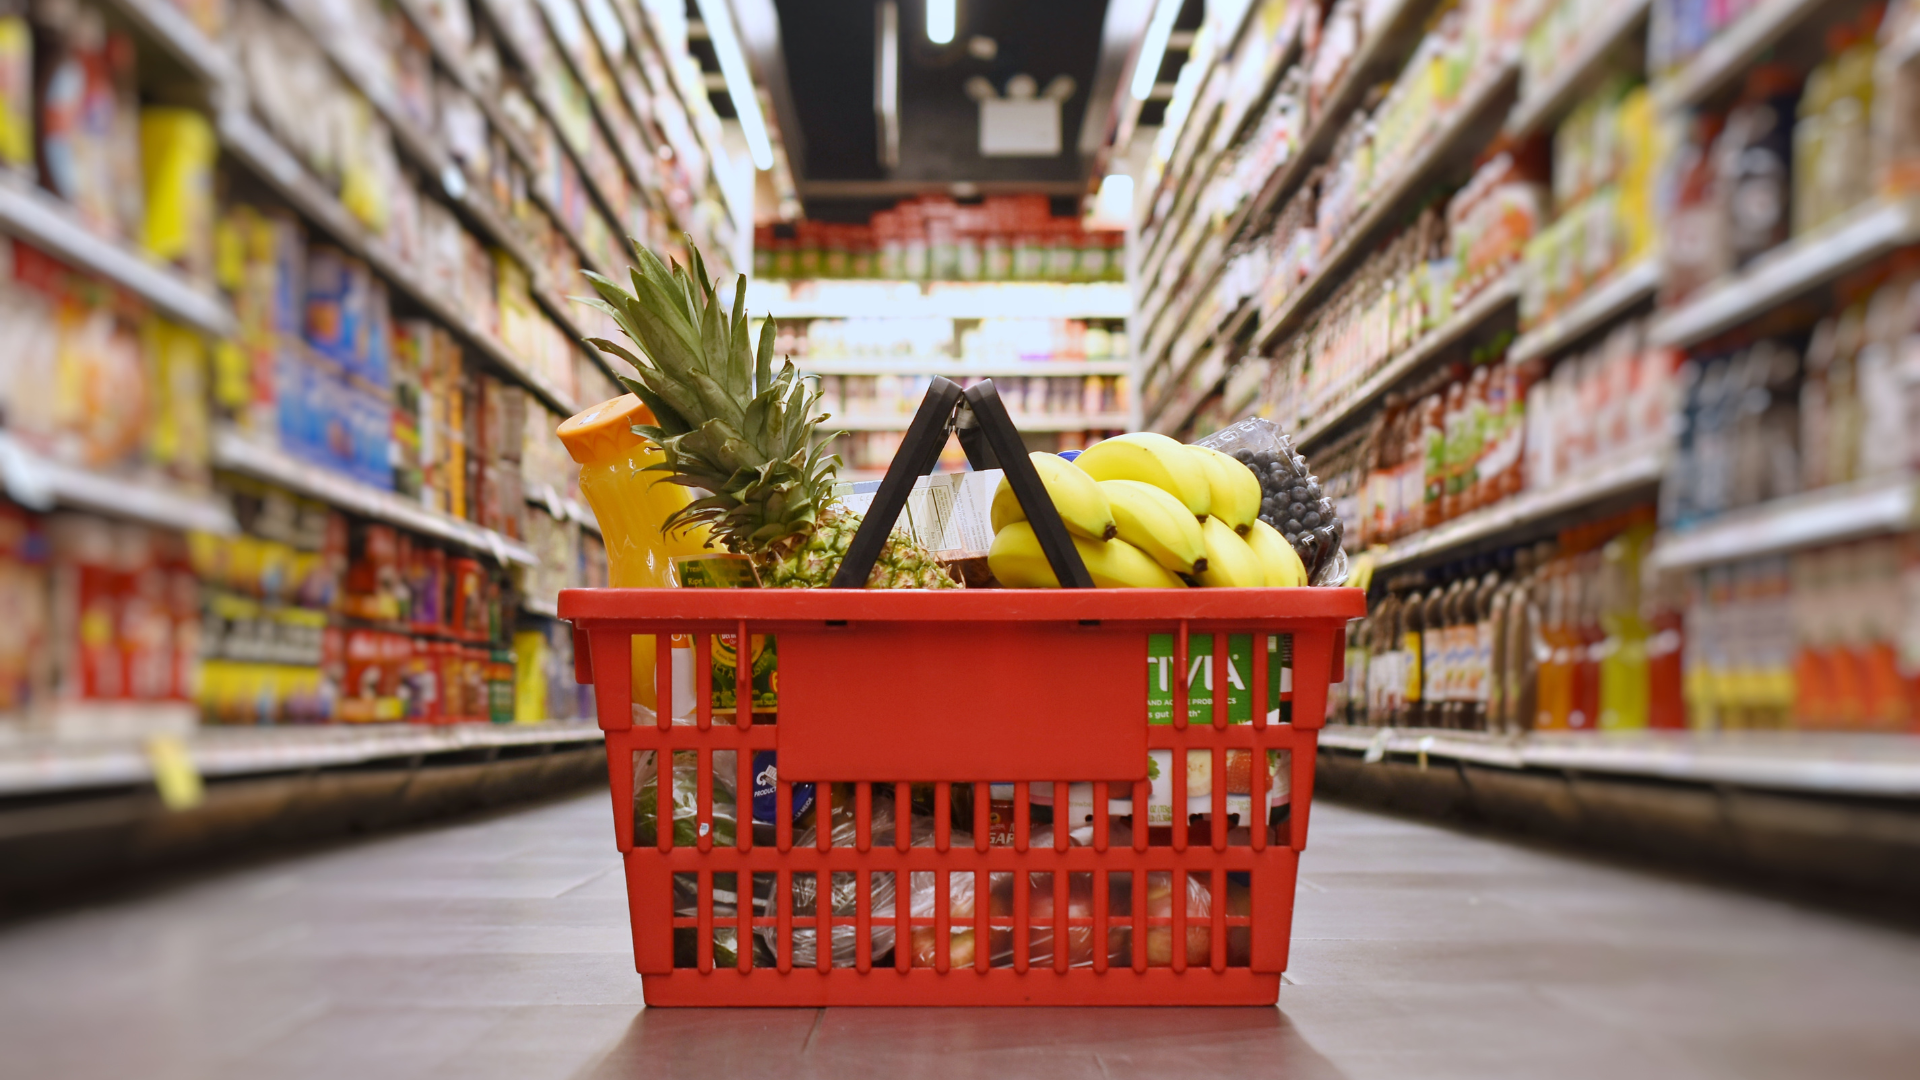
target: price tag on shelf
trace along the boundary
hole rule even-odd
[[[164,735],[148,739],[146,746],[148,759],[153,771],[154,782],[162,801],[171,811],[183,811],[195,808],[204,801],[204,783],[183,741],[176,736]]]

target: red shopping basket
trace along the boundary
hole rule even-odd
[[[896,591],[840,589],[563,590],[558,613],[575,625],[577,679],[592,683],[606,740],[617,842],[625,861],[635,957],[649,1006],[1272,1004],[1287,960],[1298,854],[1305,847],[1316,743],[1330,681],[1340,681],[1346,622],[1365,613],[1359,589],[1237,589]],[[848,556],[850,582],[863,582],[912,479],[936,457],[960,390],[937,379]],[[1064,583],[1087,579],[989,383],[965,392],[978,418],[968,456],[990,442]],[[692,709],[676,723],[665,706],[653,718],[632,706],[632,636],[654,636],[657,701],[674,703],[672,635],[692,643]],[[754,634],[777,642],[777,708],[755,715],[751,671]],[[712,655],[716,634],[733,638],[733,709],[715,714]],[[1189,685],[1218,686],[1209,709],[1189,704]],[[771,765],[771,800],[756,798],[763,765]],[[641,820],[635,796],[651,790],[654,813]],[[1150,673],[1163,688],[1150,718]],[[1169,763],[1156,789],[1149,760]],[[1152,824],[1157,789],[1167,821]],[[1269,754],[1287,775],[1269,776]]]

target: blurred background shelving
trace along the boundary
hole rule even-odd
[[[1184,5],[1173,25],[1191,47],[1164,61],[1164,124],[1115,147],[1136,164],[1129,258],[1141,414],[1145,425],[1188,441],[1251,415],[1278,421],[1337,499],[1360,582],[1373,589],[1372,615],[1350,629],[1347,677],[1330,706],[1327,744],[1343,753],[1464,755],[1521,771],[1560,768],[1700,779],[1674,762],[1711,759],[1755,728],[1818,732],[1778,741],[1777,753],[1811,775],[1858,754],[1866,772],[1920,724],[1920,675],[1912,609],[1916,390],[1903,360],[1920,344],[1911,114],[1920,46],[1912,3],[1761,1],[1718,6],[1667,0],[1272,3]],[[1729,783],[1794,787],[1736,768]]]
[[[749,264],[757,171],[684,4],[484,2],[89,0],[0,6],[0,66],[26,80],[0,91],[0,348],[4,349],[0,579],[19,624],[0,653],[0,797],[74,754],[140,762],[143,738],[182,738],[201,773],[275,772],[529,742],[558,749],[591,738],[591,700],[572,683],[571,633],[552,617],[558,588],[604,581],[604,554],[554,426],[582,405],[616,395],[609,365],[587,342],[611,323],[568,295],[588,292],[579,268],[624,273],[628,236],[685,260],[684,239],[699,245],[716,275]]]

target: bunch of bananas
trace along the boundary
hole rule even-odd
[[[1220,452],[1151,433],[1134,433],[1103,441],[1081,453],[1073,463],[1048,452],[1029,455],[1096,587],[1298,587],[1308,582],[1301,560],[1279,532],[1259,518],[1262,496],[1260,480],[1245,464]],[[991,523],[995,533],[987,561],[996,578],[1005,587],[1058,587],[1058,581],[1010,485],[1003,479],[991,506]]]

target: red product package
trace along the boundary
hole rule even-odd
[[[449,624],[454,635],[471,640],[481,640],[487,636],[488,622],[486,610],[484,572],[478,560],[469,558],[452,559],[449,567],[453,581],[453,601]]]
[[[409,654],[406,664],[406,685],[407,719],[419,722],[436,722],[442,718],[445,696],[434,643],[420,638],[413,638],[409,640]]]

